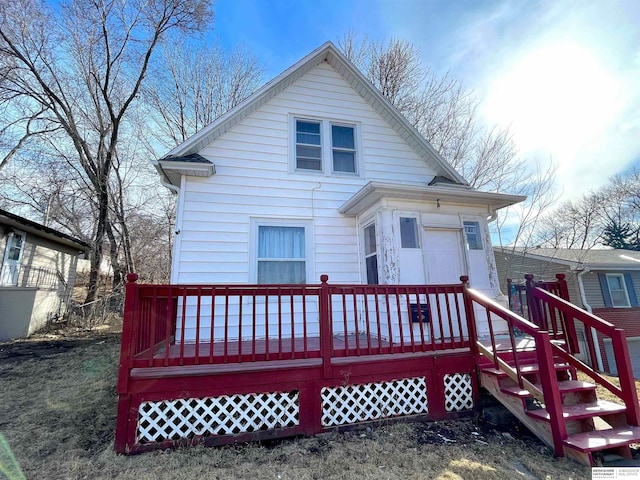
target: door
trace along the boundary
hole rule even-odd
[[[17,285],[25,243],[26,235],[24,232],[15,231],[8,234],[0,276],[0,284],[5,285]]]
[[[426,257],[428,284],[445,284],[460,283],[460,276],[466,274],[465,263],[463,257],[461,234],[460,230],[446,229],[425,229],[424,253]]]
[[[451,229],[431,229],[427,228],[424,235],[424,251],[427,273],[427,283],[432,285],[443,284],[459,284],[461,275],[466,274],[466,264],[463,256],[461,230]],[[463,318],[457,319],[458,312],[453,309],[448,309],[446,305],[453,305],[455,300],[447,297],[454,294],[438,294],[436,299],[436,295],[430,295],[428,301],[434,334],[436,338],[449,337],[459,338],[467,333],[466,322]],[[459,325],[462,325],[462,331],[460,331]],[[459,297],[457,301],[463,301]],[[452,325],[453,331],[449,330]]]

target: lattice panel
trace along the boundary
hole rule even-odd
[[[323,388],[321,392],[322,402],[322,426],[328,426],[343,425],[395,416],[424,413],[428,413],[426,382],[424,377],[399,379],[395,381]]]
[[[474,405],[473,400],[473,391],[471,375],[467,373],[460,373],[458,374],[444,375],[445,399],[445,410],[448,412],[454,412],[472,409]]]
[[[228,435],[270,429],[299,426],[299,391],[255,394],[249,394],[172,400],[142,403],[139,407],[138,421],[136,443],[158,442],[204,435]]]

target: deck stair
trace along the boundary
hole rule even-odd
[[[557,387],[562,400],[562,411],[568,436],[562,441],[565,455],[585,464],[592,465],[596,463],[593,454],[597,452],[619,455],[624,458],[631,458],[630,444],[640,443],[640,426],[628,426],[625,415],[626,407],[610,401],[598,399],[595,384],[575,379],[575,369],[557,358],[554,366],[557,377]],[[521,387],[503,370],[494,368],[492,363],[487,362],[479,368],[481,384],[525,425],[545,443],[553,448],[553,437],[550,426],[550,415],[544,404],[535,399],[537,393]],[[520,366],[524,376],[538,391],[542,392],[539,365],[532,363]],[[509,366],[514,367],[514,361],[508,362]]]
[[[481,307],[485,310],[489,328],[489,337],[477,340],[477,360],[479,383],[537,436],[554,450],[557,456],[566,456],[586,465],[595,465],[605,458],[632,458],[631,444],[640,444],[640,409],[624,332],[611,324],[569,303],[564,277],[559,274],[557,283],[546,289],[534,284],[531,276],[527,286],[527,297],[530,320],[526,319],[494,302],[475,290],[467,289],[468,300],[476,310]],[[587,344],[580,353],[576,335],[577,327],[584,332],[593,332],[612,341],[619,375],[617,383],[612,382],[591,366],[597,365],[597,345],[590,334],[585,336]],[[598,398],[598,386],[610,391],[615,401]]]

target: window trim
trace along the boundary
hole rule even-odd
[[[260,226],[289,227],[303,227],[305,230],[305,284],[315,283],[314,235],[313,228],[313,221],[309,219],[272,218],[255,217],[250,219],[250,234],[249,245],[250,249],[249,282],[253,284],[258,284],[258,253],[259,239],[258,232]]]
[[[605,276],[606,280],[606,284],[608,291],[609,297],[611,301],[612,308],[631,308],[631,299],[629,293],[627,289],[626,280],[624,274],[618,273],[606,273]],[[626,305],[616,305],[614,302],[614,298],[612,294],[611,286],[609,282],[609,278],[614,277],[619,278],[626,301]]]

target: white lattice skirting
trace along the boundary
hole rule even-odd
[[[326,427],[356,423],[362,421],[373,420],[396,416],[424,413],[428,413],[426,382],[424,377],[416,377],[384,382],[323,388],[321,393],[322,401],[322,425]]]
[[[139,407],[136,443],[160,442],[166,440],[175,440],[205,435],[227,435],[286,427],[299,426],[299,391],[250,394],[200,398],[194,398],[141,403]]]
[[[455,412],[472,409],[474,405],[473,400],[473,392],[471,375],[467,373],[460,373],[456,374],[444,375],[445,399],[445,410],[448,412]]]

